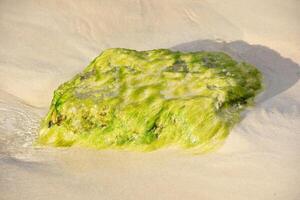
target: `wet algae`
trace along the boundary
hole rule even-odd
[[[41,145],[62,146],[81,146],[102,149],[106,148],[148,151],[169,145],[187,148],[197,153],[213,150],[221,144],[229,133],[231,128],[239,121],[241,111],[247,106],[252,104],[255,96],[262,88],[261,73],[252,65],[234,60],[226,54],[221,52],[202,52],[184,53],[161,49],[146,51],[138,51],[127,49],[115,48],[106,50],[95,59],[79,74],[69,81],[61,85],[55,91],[49,112],[42,121],[37,143]]]

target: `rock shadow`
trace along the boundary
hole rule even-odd
[[[219,51],[224,52],[228,54],[234,58],[239,61],[244,61],[254,65],[262,72],[263,76],[264,87],[264,91],[256,98],[256,102],[260,104],[261,103],[283,92],[291,87],[299,80],[300,76],[300,68],[298,64],[294,62],[290,59],[282,57],[279,53],[265,46],[259,45],[251,45],[243,41],[223,42],[216,41],[212,40],[198,40],[194,41],[177,45],[170,48],[171,50],[187,52],[202,51]]]

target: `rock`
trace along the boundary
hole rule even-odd
[[[42,121],[38,141],[40,145],[63,146],[82,146],[103,149],[103,148],[124,149],[144,151],[153,150],[163,146],[174,145],[186,148],[190,148],[197,153],[209,151],[219,146],[229,133],[230,129],[239,121],[240,113],[247,105],[251,105],[255,96],[262,88],[261,79],[261,73],[252,65],[245,63],[239,63],[224,53],[218,52],[200,52],[188,53],[174,52],[164,49],[145,51],[138,51],[126,49],[117,48],[106,50],[89,64],[82,72],[69,81],[63,84],[55,91],[49,112]]]

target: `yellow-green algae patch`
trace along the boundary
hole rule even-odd
[[[241,111],[248,105],[252,103],[255,96],[261,89],[261,73],[253,66],[243,62],[239,63],[223,52],[198,52],[190,53],[174,52],[164,49],[145,51],[139,51],[117,48],[106,50],[89,64],[84,71],[62,85],[55,91],[49,112],[42,121],[38,140],[38,144],[56,146],[82,146],[102,149],[107,148],[146,151],[153,150],[164,146],[173,145],[191,149],[197,153],[209,151],[219,146],[229,133],[230,129],[239,121]]]

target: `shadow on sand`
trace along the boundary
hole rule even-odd
[[[300,67],[294,62],[290,59],[285,58],[275,51],[267,47],[260,45],[251,45],[243,41],[224,42],[220,42],[211,40],[198,40],[194,41],[177,45],[170,48],[171,50],[188,52],[199,51],[219,51],[224,52],[228,54],[234,58],[240,61],[244,61],[254,65],[263,73],[264,81],[265,88],[261,95],[259,95],[257,99],[257,103],[261,103],[274,96],[288,89],[294,85],[299,79],[300,75]]]

